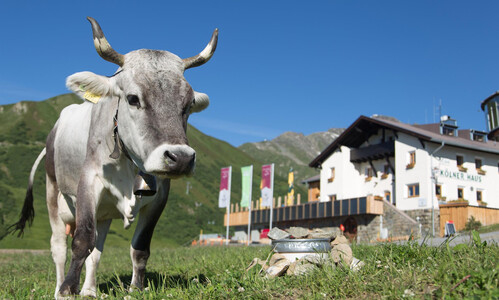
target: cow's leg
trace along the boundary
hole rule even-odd
[[[97,234],[96,245],[91,254],[87,258],[85,263],[86,271],[85,275],[85,279],[80,295],[88,297],[97,297],[96,278],[96,273],[97,269],[100,259],[101,254],[103,250],[104,243],[112,220],[110,218],[109,220],[99,221],[97,223]]]
[[[144,287],[144,281],[147,261],[150,254],[150,244],[153,232],[159,218],[167,202],[170,184],[170,180],[165,180],[160,183],[160,187],[155,200],[140,210],[138,223],[132,240],[131,251],[131,257],[133,265],[133,274],[130,289],[139,288],[141,291]]]
[[[94,249],[96,242],[96,208],[98,205],[96,198],[98,200],[103,189],[102,183],[93,172],[88,170],[83,170],[82,176],[78,184],[78,188],[76,204],[76,226],[72,243],[72,255],[69,269],[64,281],[59,289],[62,296],[75,295],[79,293],[79,284],[82,267],[86,259]]]
[[[67,251],[67,237],[65,233],[65,225],[59,216],[58,211],[58,199],[59,193],[57,183],[48,174],[46,177],[46,193],[47,205],[52,234],[50,242],[51,246],[52,257],[56,267],[56,280],[57,280],[55,292],[56,297],[60,287],[64,279],[64,274]]]

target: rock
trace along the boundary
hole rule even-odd
[[[308,263],[302,263],[298,262],[295,267],[293,273],[293,275],[298,275],[296,276],[303,275],[304,275],[313,271],[316,267],[314,264]]]
[[[266,261],[264,261],[258,258],[254,258],[247,268],[246,267],[246,272],[247,272],[251,269],[257,265],[260,265],[262,268],[262,270],[265,270],[269,267],[266,265]]]
[[[335,245],[331,251],[331,256],[333,261],[338,264],[342,262],[348,266],[350,266],[352,262],[353,257],[351,247],[347,244],[337,244],[339,245]]]
[[[290,234],[276,227],[269,231],[268,236],[271,239],[277,240],[280,239],[284,239],[289,238]]]
[[[331,243],[331,247],[335,248],[335,245],[344,244],[349,244],[348,240],[345,236],[341,235],[338,235]]]
[[[267,273],[266,276],[268,278],[272,278],[280,276],[286,272],[291,263],[291,262],[286,259],[282,259],[278,261],[275,264],[270,266],[265,272]]]
[[[292,262],[289,266],[286,272],[286,275],[294,275],[294,273],[296,266],[298,262],[299,261],[294,261],[296,262]]]
[[[315,253],[317,254],[312,254],[304,256],[301,260],[306,262],[311,263],[318,266],[324,265],[331,261],[331,256],[326,253]]]
[[[354,257],[353,257],[352,261],[350,265],[350,269],[355,272],[360,270],[365,264],[364,262]]]
[[[276,264],[281,260],[287,260],[287,259],[284,255],[276,253],[271,257],[269,264],[269,266],[272,266]]]
[[[335,237],[336,235],[335,231],[332,229],[314,229],[313,231],[308,234],[307,238],[313,239],[324,238],[331,239]]]
[[[292,237],[297,238],[297,239],[306,237],[308,234],[308,229],[301,227],[290,227],[287,231]]]

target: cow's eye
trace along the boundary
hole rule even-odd
[[[136,106],[138,108],[140,108],[140,103],[139,99],[137,95],[127,95],[127,100],[129,104],[129,105]]]

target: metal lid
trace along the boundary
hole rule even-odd
[[[274,251],[278,253],[285,253],[308,252],[314,253],[319,252],[328,252],[331,250],[330,239],[280,239],[278,240],[272,240],[272,245],[274,245]]]

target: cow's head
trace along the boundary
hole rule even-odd
[[[95,47],[101,57],[120,66],[117,72],[111,77],[100,76],[90,72],[82,72],[71,75],[67,80],[67,87],[83,98],[94,102],[101,101],[117,101],[119,135],[126,150],[136,165],[145,172],[158,176],[173,178],[184,175],[189,175],[193,172],[195,163],[195,152],[188,144],[186,135],[187,121],[190,113],[202,111],[209,105],[209,99],[207,95],[195,92],[183,76],[186,69],[202,65],[211,58],[217,46],[218,30],[215,30],[209,43],[201,53],[193,57],[182,59],[168,51],[141,49],[123,55],[116,52],[107,41],[98,23],[89,17],[92,27]]]

